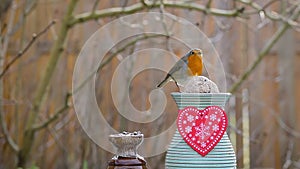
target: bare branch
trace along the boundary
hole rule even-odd
[[[269,40],[259,54],[258,57],[250,67],[241,77],[232,87],[229,91],[229,92],[233,93],[237,91],[242,84],[250,75],[255,69],[263,59],[269,52],[274,45],[280,38],[289,27],[290,26],[286,21]],[[293,20],[294,20],[299,17],[300,13],[300,5],[299,5],[291,18]]]
[[[93,14],[96,10],[100,1],[101,0],[95,0],[92,10],[92,12]]]
[[[148,5],[146,1],[144,0],[140,0],[140,1],[144,6],[148,7]]]
[[[53,21],[50,22],[43,30],[36,34],[35,33],[33,34],[31,39],[24,48],[20,51],[18,53],[4,68],[0,75],[0,78],[2,78],[12,65],[28,51],[28,50],[37,39],[49,30],[49,28],[55,24],[57,22],[53,20]]]
[[[240,135],[242,137],[249,139],[250,142],[253,143],[258,143],[259,141],[258,140],[245,135],[241,129],[239,129],[236,127],[232,125],[229,125],[229,128],[235,132],[235,134]]]
[[[65,98],[65,102],[63,106],[54,113],[54,115],[41,124],[34,127],[33,126],[31,130],[36,131],[40,130],[47,127],[47,126],[53,122],[58,119],[59,116],[63,113],[70,107],[69,103],[69,99],[72,95],[71,93],[67,93],[66,97]]]
[[[55,42],[51,50],[49,62],[47,62],[46,69],[39,84],[34,98],[32,111],[29,116],[28,124],[27,129],[30,129],[32,124],[34,124],[35,118],[36,117],[38,113],[44,97],[46,93],[46,90],[49,85],[57,63],[60,56],[64,49],[63,48],[64,43],[66,39],[68,31],[71,28],[68,26],[68,22],[72,17],[73,11],[78,1],[79,0],[72,0],[68,6],[67,12],[64,17],[60,30],[58,37]]]
[[[260,6],[260,5],[252,1],[238,0],[234,0],[249,6],[256,10],[256,11],[257,12],[253,11],[248,12],[246,11],[242,14],[246,16],[254,14],[259,14],[259,12],[263,12],[264,15],[271,20],[276,21],[280,21],[284,23],[286,23],[290,26],[297,26],[297,24],[292,18],[288,18],[284,16],[283,16],[278,13],[274,11],[266,11],[265,9],[270,5],[277,1],[278,0],[273,0],[268,3],[264,6]],[[292,8],[288,10],[287,11],[287,12],[296,8],[300,5],[299,4],[296,6],[292,6]]]
[[[300,160],[296,161],[294,161],[293,164],[295,168],[300,168]]]
[[[15,23],[13,28],[10,34],[14,34],[21,29],[23,25],[24,26],[26,19],[26,17],[30,15],[32,11],[36,8],[37,4],[38,1],[36,0],[27,0],[24,2],[20,2],[22,3],[18,4],[18,7],[24,7],[23,12],[19,14],[18,18],[19,18],[17,22]]]
[[[3,25],[6,27],[7,27],[7,32],[4,36],[3,38],[4,40],[2,43],[2,38],[0,42],[1,48],[0,55],[1,59],[5,59],[3,58],[5,57],[7,50],[10,39],[10,37],[12,33],[14,21],[15,16],[16,12],[16,5],[14,1],[13,0],[11,9],[10,14],[7,25]],[[1,67],[3,63],[3,60],[1,62]]]
[[[290,167],[292,164],[292,155],[294,148],[294,143],[292,139],[291,138],[289,139],[288,150],[286,154],[286,157],[285,162],[282,168],[285,169],[291,168]]]
[[[68,24],[68,22],[73,16],[73,12],[75,8],[78,1],[79,0],[71,0],[67,8],[67,10],[60,28],[59,34],[52,48],[49,61],[47,63],[45,71],[41,78],[41,80],[39,84],[38,85],[35,95],[34,94],[33,106],[30,111],[25,130],[23,141],[23,146],[21,150],[18,155],[18,161],[19,159],[17,166],[20,167],[25,167],[30,152],[32,148],[35,131],[31,130],[35,122],[36,118],[40,112],[40,109],[43,102],[45,96],[47,92],[47,88],[49,87],[51,79],[53,75],[55,68],[63,50],[63,46],[65,42],[68,32],[70,28]]]
[[[276,2],[279,2],[279,0],[272,0],[270,1],[263,6],[261,7],[258,6],[260,5],[253,3],[251,3],[251,6],[257,10],[249,11],[245,11],[244,15],[245,14],[248,15],[253,14],[257,14],[261,11],[265,11],[266,7],[267,8]],[[244,3],[246,2],[244,1],[243,1]]]
[[[1,41],[2,43],[2,39],[1,38],[0,45],[1,50],[0,55],[0,63],[1,69],[4,62],[4,56],[6,55],[8,44],[10,39],[10,35],[14,21],[14,17],[16,12],[15,2],[12,2],[12,8],[10,12],[10,16],[8,22],[7,28],[7,32],[4,38],[4,41],[2,45]],[[0,91],[1,95],[0,106],[0,123],[3,133],[4,138],[8,144],[13,150],[13,151],[17,152],[19,151],[19,147],[18,146],[10,135],[8,130],[7,125],[3,116],[2,117],[3,109],[2,105],[3,103],[3,91],[2,93],[3,87],[3,83],[1,80],[0,85]],[[1,19],[1,15],[0,17]]]
[[[74,17],[69,23],[70,26],[74,26],[75,24],[97,19],[107,17],[117,16],[120,15],[131,14],[136,12],[141,11],[147,8],[160,8],[162,4],[165,8],[176,8],[193,10],[207,13],[218,16],[234,17],[239,15],[241,11],[239,9],[227,10],[212,8],[208,8],[205,6],[195,3],[187,3],[183,1],[160,1],[150,4],[147,2],[143,1],[127,7],[122,8],[122,7],[111,8],[100,10],[93,12],[89,12],[80,14]]]
[[[272,113],[272,114],[275,118],[277,122],[284,131],[294,137],[299,138],[300,138],[300,132],[294,129],[287,125],[285,121],[278,115],[276,113]]]
[[[212,0],[208,0],[208,1],[206,5],[207,8],[210,8],[212,3]]]
[[[139,37],[138,37],[135,39],[126,44],[119,49],[111,55],[99,65],[97,72],[100,70],[113,59],[116,55],[125,50],[129,47],[132,46],[138,42],[144,40],[152,38],[161,37],[168,37],[168,36],[161,34],[154,34],[152,35],[146,35]]]
[[[1,112],[0,114],[0,120],[1,126],[3,133],[5,139],[9,146],[16,152],[20,151],[19,150],[19,147],[18,146],[14,141],[10,135],[7,128],[7,125],[4,118],[3,117]]]
[[[296,138],[300,138],[300,131],[298,131],[288,125],[282,118],[274,108],[275,107],[265,106],[267,105],[257,100],[257,98],[247,96],[249,97],[249,101],[258,106],[267,108],[267,110],[271,113],[269,114],[273,116],[280,127],[284,131],[289,135]],[[238,97],[243,97],[242,95],[236,94],[234,95]]]
[[[138,3],[131,6],[122,8],[123,7],[111,8],[107,9],[99,10],[92,12],[83,13],[76,16],[75,16],[73,20],[69,21],[69,26],[74,26],[75,24],[85,22],[91,20],[96,20],[100,18],[106,17],[119,15],[126,14],[130,14],[143,10],[144,8],[143,4],[139,3]]]

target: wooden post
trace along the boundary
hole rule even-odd
[[[295,40],[293,30],[288,30],[279,42],[278,47],[278,60],[280,64],[278,64],[279,76],[279,95],[280,101],[279,106],[280,112],[279,116],[286,124],[289,128],[294,129],[296,122],[295,99],[294,75],[295,69],[294,63],[295,57]],[[280,138],[281,142],[281,148],[284,152],[281,153],[282,159],[281,160],[283,164],[287,161],[289,157],[283,156],[285,154],[289,151],[293,151],[293,155],[296,152],[292,150],[288,150],[288,144],[294,142],[294,138],[288,133],[284,131],[279,134],[284,136]]]

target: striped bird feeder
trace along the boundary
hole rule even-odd
[[[166,169],[188,169],[205,168],[209,169],[213,168],[232,169],[236,168],[236,157],[231,143],[226,132],[227,122],[227,118],[224,107],[231,94],[229,93],[180,93],[176,92],[171,94],[179,109],[177,121],[177,129],[169,146],[166,157]]]

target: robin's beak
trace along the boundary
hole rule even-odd
[[[197,54],[198,55],[202,57],[203,55],[201,51],[198,51]]]
[[[199,49],[197,49],[193,51],[195,54],[203,56],[202,55],[202,51]]]

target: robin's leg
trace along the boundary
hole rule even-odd
[[[179,86],[176,80],[171,76],[170,76],[175,83],[179,90],[180,90]]]
[[[180,89],[178,84],[176,80],[175,83],[178,88],[179,89]]]

